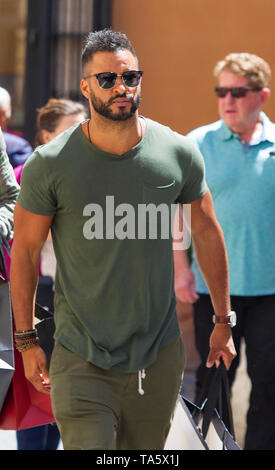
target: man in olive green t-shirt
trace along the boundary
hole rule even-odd
[[[21,189],[15,213],[15,237],[12,256],[12,298],[18,336],[27,330],[28,340],[27,347],[21,346],[26,376],[40,391],[49,392],[50,386],[54,412],[65,449],[163,449],[181,382],[184,360],[175,306],[172,246],[173,209],[176,204],[191,204],[193,243],[213,296],[216,316],[226,316],[229,310],[227,262],[223,237],[214,215],[210,195],[205,182],[202,156],[186,138],[151,120],[138,115],[141,76],[135,52],[125,35],[108,30],[89,34],[82,55],[84,77],[81,82],[82,93],[90,101],[91,119],[66,131],[45,146],[37,148],[25,166],[21,181]],[[51,227],[57,263],[55,302],[56,343],[51,362],[49,378],[44,354],[35,337],[32,306],[36,283],[39,253]],[[222,357],[228,368],[235,353],[229,325],[215,325],[210,341],[209,366]]]

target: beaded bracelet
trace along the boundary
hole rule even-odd
[[[32,329],[28,330],[21,330],[21,331],[19,330],[15,331],[14,335],[16,336],[14,337],[20,337],[31,336],[35,334],[37,334],[37,330],[35,329]]]
[[[16,348],[19,352],[23,352],[29,349],[30,349],[38,344],[39,342],[38,338],[34,338],[25,342],[20,343],[22,344],[16,343]]]
[[[32,329],[30,330],[16,331],[14,334],[15,340],[15,344],[16,348],[19,352],[23,352],[37,345],[39,341],[39,340],[36,329]]]

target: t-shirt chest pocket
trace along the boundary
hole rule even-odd
[[[172,180],[164,184],[155,185],[148,182],[143,182],[143,202],[147,204],[151,203],[155,204],[159,204],[163,203],[170,204],[174,202],[176,198],[176,181]]]

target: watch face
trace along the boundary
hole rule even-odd
[[[230,312],[230,326],[233,327],[236,325],[237,319],[236,312],[232,312],[234,311]]]

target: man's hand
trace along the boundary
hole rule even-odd
[[[50,393],[50,385],[48,369],[46,356],[44,352],[41,347],[37,345],[23,352],[22,355],[25,373],[26,378],[31,382],[38,391],[48,394]]]
[[[235,348],[232,336],[231,327],[227,325],[219,324],[214,326],[214,328],[212,333],[210,337],[210,351],[207,360],[206,367],[212,367],[215,363],[217,368],[220,363],[220,358],[222,358],[227,370],[229,369],[232,361],[237,354]]]
[[[175,277],[175,292],[176,298],[180,301],[184,303],[193,303],[197,301],[199,297],[196,293],[194,276],[192,271],[190,268],[186,268],[180,273]]]

